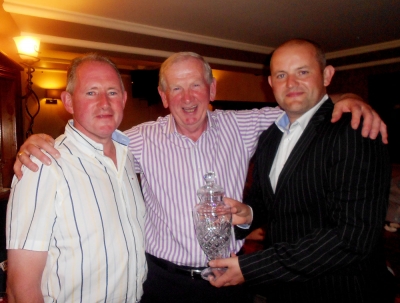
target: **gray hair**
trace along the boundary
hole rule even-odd
[[[210,65],[205,60],[203,57],[193,52],[180,52],[172,55],[163,62],[160,69],[159,76],[159,87],[164,93],[166,89],[165,73],[173,64],[193,58],[200,61],[203,65],[204,77],[207,83],[210,84],[212,83],[214,78],[212,72]]]
[[[115,63],[114,63],[108,58],[104,56],[97,53],[89,53],[82,56],[73,59],[68,69],[67,74],[67,82],[66,91],[72,95],[75,88],[76,82],[76,72],[79,66],[86,62],[98,62],[107,64],[113,68],[116,72],[119,79],[122,91],[124,92],[125,90],[121,75]]]

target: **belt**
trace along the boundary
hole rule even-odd
[[[194,267],[180,266],[173,263],[169,261],[159,258],[156,257],[150,254],[146,253],[147,260],[164,269],[170,272],[174,273],[178,273],[184,275],[189,276],[193,279],[202,279],[201,275],[201,271],[206,268],[204,267]]]

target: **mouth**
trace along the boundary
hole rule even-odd
[[[196,105],[189,107],[182,107],[182,110],[187,113],[192,113],[196,111],[194,110],[196,110],[198,106]]]
[[[292,92],[288,92],[286,95],[287,97],[292,98],[300,96],[304,93],[300,91],[294,91]]]
[[[114,116],[111,114],[100,114],[96,116],[101,119],[107,118],[110,118]]]

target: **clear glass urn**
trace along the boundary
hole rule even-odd
[[[215,174],[211,171],[204,175],[205,185],[198,189],[197,194],[200,200],[200,202],[193,208],[193,216],[197,238],[200,245],[209,260],[220,258],[225,258],[229,256],[229,245],[231,236],[232,222],[231,208],[223,203],[223,199],[224,193],[224,189],[215,183]],[[203,279],[208,280],[210,275],[216,276],[217,274],[222,274],[227,268],[213,268],[209,267],[202,271],[202,275]]]

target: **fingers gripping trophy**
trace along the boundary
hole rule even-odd
[[[215,183],[215,174],[211,171],[204,175],[205,185],[198,189],[197,194],[200,200],[200,202],[193,208],[193,217],[197,239],[202,249],[206,255],[209,261],[218,258],[225,258],[229,256],[228,249],[232,232],[232,219],[231,208],[223,203],[223,199],[224,193],[224,189]],[[215,277],[217,272],[221,273],[227,270],[224,268],[212,268],[210,267],[203,270],[201,274],[203,279],[208,280],[211,275]]]

